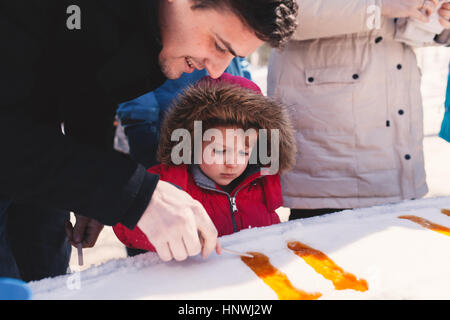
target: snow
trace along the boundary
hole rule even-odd
[[[450,217],[441,213],[441,208],[450,208],[450,197],[437,198],[408,201],[397,204],[348,211],[260,228],[254,228],[221,238],[221,244],[225,247],[243,252],[254,251],[267,255],[273,265],[288,277],[293,286],[309,293],[318,292],[322,294],[321,299],[450,299],[450,253],[448,249],[450,237],[425,228],[411,221],[397,218],[402,215],[415,215],[450,228]],[[219,256],[215,253],[207,259],[195,257],[183,262],[162,263],[154,253],[147,253],[136,257],[112,260],[99,266],[64,276],[30,283],[35,299],[172,299],[176,300],[219,299],[277,299],[276,293],[259,278],[236,256],[224,253]],[[341,268],[368,282],[369,291],[361,292],[350,289],[336,290],[331,281],[327,280],[287,248],[287,241],[299,241],[323,252]],[[70,284],[75,278],[79,283],[79,288]]]
[[[439,212],[441,208],[450,208],[450,188],[448,184],[450,173],[450,144],[437,137],[444,110],[444,98],[450,54],[449,48],[424,48],[417,50],[419,64],[423,72],[422,91],[424,102],[424,154],[429,192],[424,199],[350,211],[285,223],[269,227],[246,230],[220,239],[222,246],[241,251],[256,251],[266,254],[274,266],[287,275],[293,286],[309,293],[321,292],[321,299],[450,299],[450,253],[448,249],[450,237],[432,231],[410,221],[396,218],[401,215],[416,215],[450,228],[450,218]],[[219,256],[214,254],[206,260],[196,257],[181,263],[174,262],[162,263],[155,254],[150,253],[127,259],[124,247],[115,237],[110,227],[106,227],[94,248],[84,250],[86,266],[80,269],[76,265],[76,250],[72,252],[71,268],[74,272],[65,276],[29,283],[36,299],[277,299],[275,292],[260,279],[237,257],[226,254]],[[301,241],[323,252],[341,268],[368,282],[369,290],[365,292],[350,290],[335,290],[332,283],[287,249],[286,242],[291,240]],[[252,75],[265,93],[267,67],[253,67]],[[289,210],[281,207],[278,211],[282,221],[287,221]]]

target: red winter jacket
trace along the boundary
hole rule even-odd
[[[148,169],[148,172],[160,175],[160,179],[171,183],[181,188],[202,204],[209,215],[218,231],[219,236],[230,234],[251,227],[260,227],[280,223],[279,217],[275,211],[282,205],[282,195],[279,175],[262,175],[258,167],[253,173],[246,171],[247,177],[229,194],[221,189],[197,167],[192,167],[184,165],[158,165]],[[155,249],[141,230],[136,226],[132,231],[121,224],[117,224],[113,229],[118,239],[128,247],[155,251]]]

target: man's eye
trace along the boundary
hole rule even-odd
[[[215,46],[216,50],[222,53],[225,53],[227,50],[219,46],[217,42],[215,42]]]
[[[216,149],[214,149],[214,152],[217,153],[221,154],[224,153],[224,150]]]
[[[240,151],[240,155],[243,156],[249,156],[249,152]]]

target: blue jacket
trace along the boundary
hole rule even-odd
[[[148,93],[133,100],[118,105],[117,115],[122,125],[126,128],[134,125],[143,124],[155,126],[159,129],[160,118],[167,109],[174,98],[189,84],[195,83],[207,74],[207,70],[197,70],[190,74],[184,73],[179,79],[173,80],[168,80],[161,86],[155,90]],[[251,76],[248,67],[248,62],[245,58],[235,57],[225,72],[235,75],[239,75],[251,80]]]
[[[449,79],[448,79],[446,96],[445,105],[445,112],[444,117],[439,135],[442,138],[449,142],[450,142],[450,65],[449,67]]]

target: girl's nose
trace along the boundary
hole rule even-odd
[[[232,153],[227,153],[225,159],[225,166],[231,168],[236,167],[237,165],[237,161],[236,156]]]
[[[234,163],[227,163],[229,162],[225,163],[225,166],[229,168],[233,168],[237,167],[237,164],[233,162]]]

